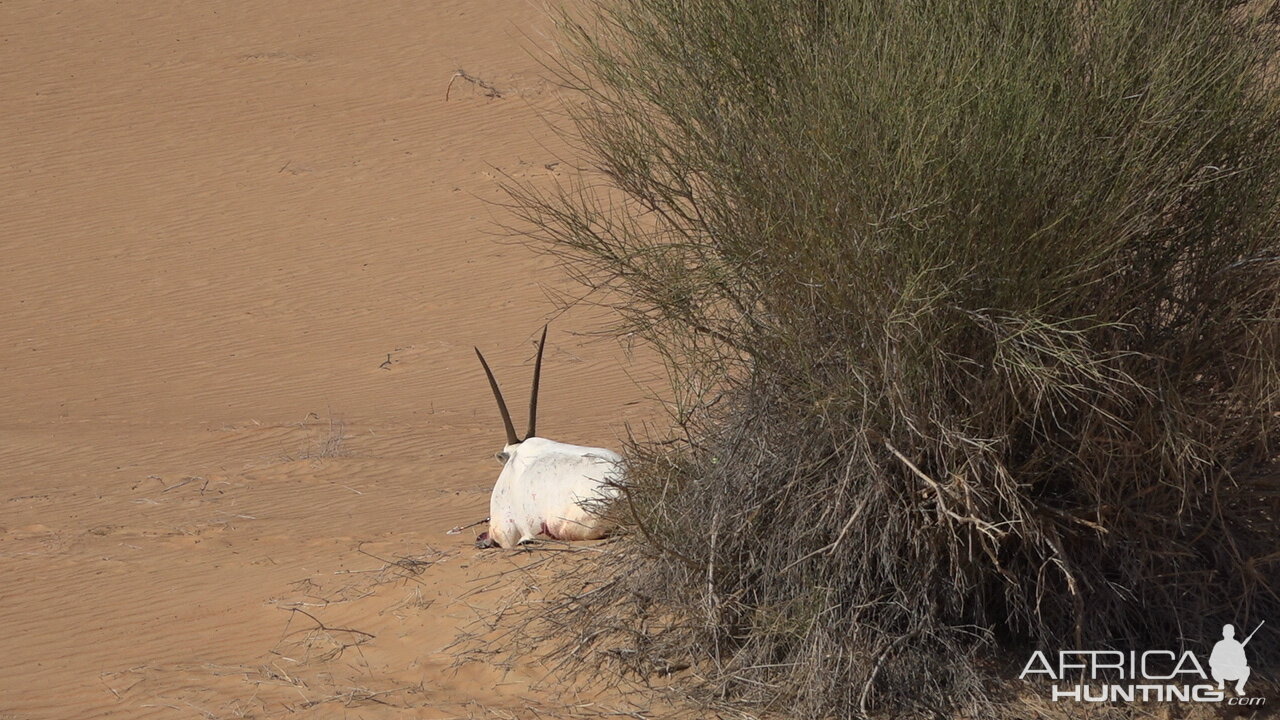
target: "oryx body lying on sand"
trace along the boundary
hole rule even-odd
[[[608,449],[567,444],[535,436],[537,404],[541,364],[547,331],[545,327],[538,347],[532,386],[528,430],[523,440],[517,436],[497,381],[480,351],[476,350],[496,399],[509,441],[497,457],[504,465],[491,496],[489,530],[476,539],[479,547],[512,547],[540,536],[561,540],[583,540],[603,538],[609,530],[608,524],[596,512],[600,503],[615,498],[623,458]]]

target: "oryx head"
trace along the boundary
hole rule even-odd
[[[537,408],[541,365],[547,332],[545,325],[537,349],[529,407],[529,417],[527,431],[523,438],[517,436],[511,417],[497,382],[493,373],[479,349],[474,349],[482,365],[495,398],[504,424],[507,438],[507,446],[502,453],[498,453],[498,459],[505,463],[511,446],[519,444],[535,436]]]

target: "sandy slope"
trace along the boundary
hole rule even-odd
[[[524,559],[470,549],[471,532],[448,536],[447,529],[484,517],[502,431],[470,347],[485,347],[516,406],[523,405],[535,332],[552,311],[542,285],[562,286],[542,258],[489,237],[496,173],[549,181],[562,148],[539,116],[557,103],[527,47],[544,42],[549,23],[538,6],[509,0],[390,2],[75,3],[22,1],[0,4],[0,308],[0,718],[451,717],[525,708],[531,670],[472,667],[450,674],[441,648],[452,639],[494,573]],[[624,420],[653,416],[628,374],[644,373],[615,346],[573,335],[590,324],[576,311],[553,324],[544,377],[542,432],[568,441],[614,445]],[[444,90],[458,67],[494,85],[500,98],[461,80]]]

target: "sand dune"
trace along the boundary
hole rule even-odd
[[[545,290],[565,286],[542,257],[491,236],[499,173],[539,182],[553,180],[564,149],[542,117],[559,102],[529,49],[545,42],[551,25],[540,8],[528,3],[473,0],[424,3],[325,2],[116,4],[19,2],[0,5],[0,138],[0,307],[0,468],[0,719],[254,717],[479,717],[544,701],[528,669],[472,666],[453,673],[443,652],[497,573],[523,558],[471,549],[472,533],[445,533],[485,516],[502,430],[470,346],[481,345],[515,399],[524,395],[536,333],[553,311]],[[624,423],[655,416],[630,376],[653,372],[611,344],[574,334],[592,325],[584,313],[571,311],[552,325],[539,428],[562,441],[615,445]],[[459,67],[499,89],[499,98],[462,79],[445,89]]]

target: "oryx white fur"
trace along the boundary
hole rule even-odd
[[[503,547],[512,547],[541,535],[559,540],[584,540],[602,538],[609,529],[590,507],[614,496],[622,458],[612,451],[602,448],[573,445],[532,436],[520,443],[507,445],[498,457],[507,459],[491,496],[490,509],[489,539]]]
[[[622,458],[612,451],[602,448],[572,445],[535,436],[540,369],[547,332],[545,326],[538,347],[531,393],[528,430],[523,441],[518,437],[494,375],[477,347],[476,352],[484,369],[504,423],[508,442],[497,456],[504,465],[491,496],[489,530],[476,541],[478,545],[512,547],[540,536],[562,540],[582,540],[603,538],[610,528],[598,513],[601,504],[616,497],[622,472]]]

